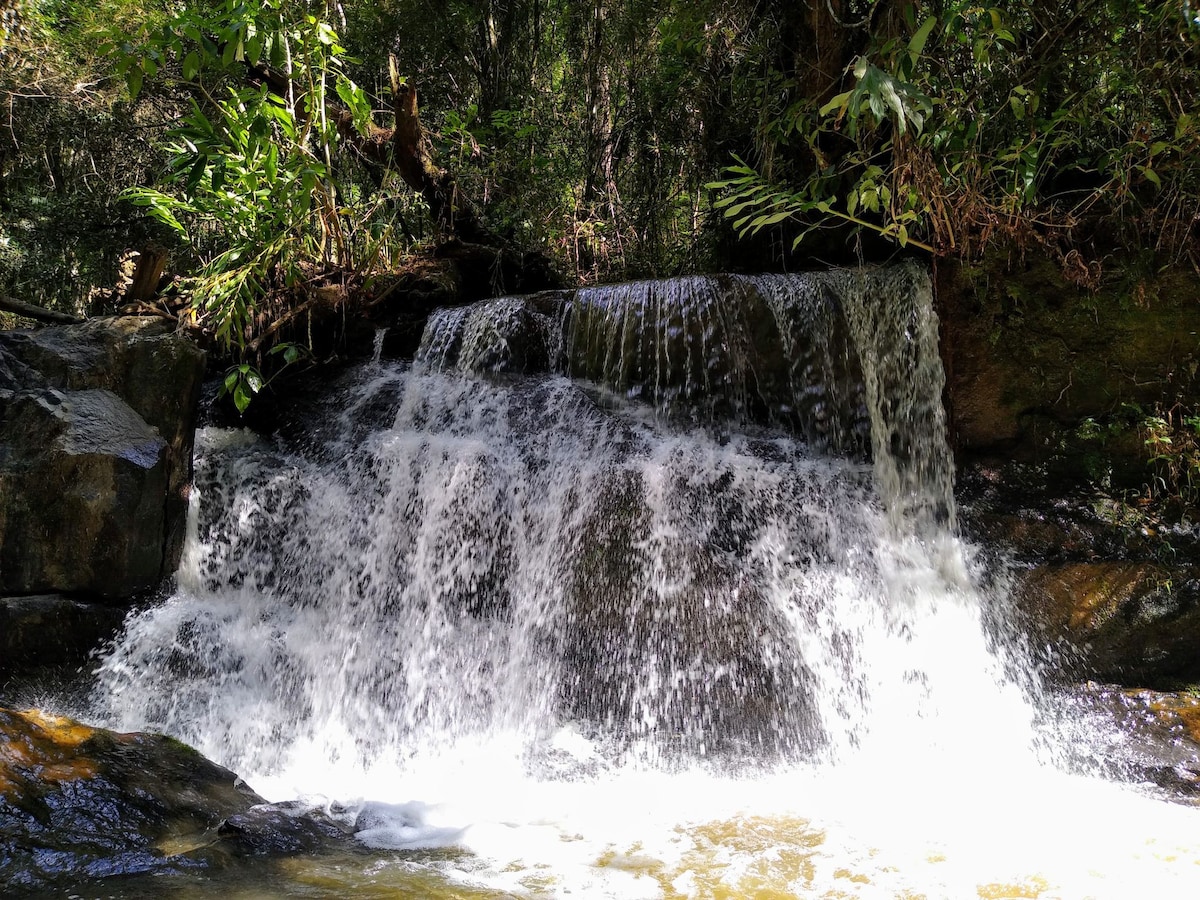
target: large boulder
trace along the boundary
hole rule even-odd
[[[194,851],[213,842],[217,826],[226,818],[244,813],[263,801],[232,774],[184,745],[162,735],[114,733],[41,712],[0,709],[0,842],[0,884],[15,892],[74,886],[82,879],[189,868],[201,864]]]
[[[176,568],[184,535],[194,426],[204,365],[203,351],[160,319],[128,317],[90,321],[80,325],[0,334],[0,592],[11,595],[57,592],[122,600],[153,589]]]
[[[116,733],[42,711],[0,708],[0,883],[3,895],[101,893],[100,882],[118,875],[124,885],[143,885],[148,897],[164,893],[160,876],[224,869],[265,857],[310,856],[353,848],[354,810],[333,810],[297,803],[267,804],[233,773],[172,738],[150,733]]]

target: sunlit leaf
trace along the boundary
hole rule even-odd
[[[847,91],[837,95],[819,109],[819,113],[824,116],[835,110],[839,110],[845,108],[853,92]]]
[[[181,66],[182,77],[186,80],[192,80],[197,75],[200,66],[199,55],[194,49],[186,55]]]
[[[930,35],[938,20],[936,16],[928,16],[909,42],[908,49],[910,53],[914,57],[919,57],[922,53]]]
[[[243,381],[239,379],[234,389],[233,394],[234,403],[239,413],[244,414],[251,403],[252,397]]]

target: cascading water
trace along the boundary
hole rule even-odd
[[[102,665],[95,704],[114,727],[166,730],[233,769],[273,800],[304,796],[356,821],[359,839],[374,849],[461,846],[473,855],[420,858],[452,895],[464,883],[527,896],[651,897],[1162,896],[1200,876],[1200,831],[1187,812],[1043,767],[1032,722],[1037,685],[1012,637],[986,625],[1002,601],[977,590],[969,551],[953,536],[952,464],[945,444],[936,330],[925,274],[902,269],[640,283],[443,312],[430,321],[417,366],[371,362],[331,393],[303,432],[269,442],[238,431],[205,430],[199,440],[191,531],[175,597],[130,618],[124,636]],[[1063,840],[1062,820],[1084,829],[1098,807],[1148,830],[1111,829],[1082,852]],[[378,866],[417,866],[412,857],[381,856]],[[504,369],[555,369],[561,374],[485,374]]]

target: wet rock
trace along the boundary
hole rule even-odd
[[[175,569],[183,540],[195,418],[204,362],[203,352],[161,320],[128,317],[92,320],[80,325],[0,334],[0,591],[13,595],[49,592],[78,593],[120,599],[150,590]]]
[[[599,383],[618,393],[653,405],[662,416],[698,423],[744,421],[787,427],[818,445],[839,452],[864,452],[867,435],[861,367],[834,278],[769,276],[747,277],[718,275],[635,282],[581,289],[571,298],[566,365],[569,374]]]
[[[567,295],[561,292],[548,292],[524,297],[506,297],[483,301],[472,306],[438,310],[429,318],[418,359],[436,369],[456,369],[463,372],[529,374],[555,371],[563,344],[562,324]]]
[[[84,602],[60,595],[36,595],[26,597],[0,598],[0,676],[15,672],[44,668],[74,668],[84,665],[93,649],[110,639],[119,628],[124,617],[123,610],[101,604]]]
[[[970,461],[959,465],[956,493],[964,532],[973,540],[1001,549],[1017,562],[1037,565],[1047,562],[1089,562],[1107,560],[1139,560],[1169,565],[1200,564],[1200,532],[1195,528],[1164,522],[1153,505],[1130,501],[1099,490],[1075,486],[1066,487],[1042,467],[992,459]]]
[[[176,871],[202,864],[179,852],[207,842],[202,835],[226,818],[244,812],[262,801],[230,772],[164,735],[119,734],[40,712],[0,709],[0,851],[0,884],[13,891],[64,888],[84,880],[136,873]]]
[[[742,421],[786,427],[835,452],[865,453],[869,439],[862,370],[839,291],[848,288],[834,276],[737,276],[719,275],[635,282],[486,300],[472,306],[436,310],[429,318],[416,359],[434,368],[473,372],[525,374],[555,372],[589,380],[619,394],[653,405],[660,415],[692,423]],[[878,285],[895,275],[882,269]]]
[[[1195,653],[1200,641],[1200,571],[1193,567],[1169,568],[1148,562],[1101,562],[1041,565],[1022,575],[1018,591],[1022,608],[1047,640],[1063,646],[1061,657],[1065,674],[1132,686],[1169,688],[1200,681],[1200,654]]]
[[[314,809],[295,802],[256,806],[244,813],[232,816],[221,822],[216,831],[217,841],[205,852],[209,854],[218,852],[229,853],[236,856],[264,856],[273,857],[324,852],[350,843],[353,829],[340,824],[319,809]]]
[[[1161,692],[1145,689],[1129,689],[1116,685],[1091,682],[1068,687],[1049,697],[1050,709],[1062,721],[1083,724],[1087,739],[1069,744],[1070,765],[1078,771],[1091,772],[1116,780],[1139,783],[1160,790],[1162,798],[1178,803],[1200,805],[1200,697],[1190,693]]]
[[[571,674],[559,684],[560,699],[572,719],[622,741],[652,743],[665,758],[707,756],[738,765],[751,758],[803,757],[820,744],[823,733],[810,699],[814,676],[794,647],[794,632],[769,600],[770,589],[754,570],[753,556],[764,511],[750,507],[733,479],[678,478],[665,490],[680,501],[680,516],[664,529],[646,499],[647,483],[637,471],[617,470],[588,485],[590,508],[576,552],[571,554],[566,582],[569,610],[563,636],[564,670]],[[794,615],[816,617],[810,598],[796,593]],[[813,544],[795,552],[824,553],[817,521],[813,521]],[[640,685],[631,691],[631,672]]]
[[[1144,707],[1145,711],[1161,728],[1173,747],[1186,753],[1186,761],[1191,780],[1200,794],[1200,697],[1193,693],[1167,693],[1144,690],[1126,692]]]

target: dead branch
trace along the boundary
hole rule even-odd
[[[82,324],[83,319],[68,314],[50,310],[0,295],[0,310],[11,312],[33,320],[56,324]]]

